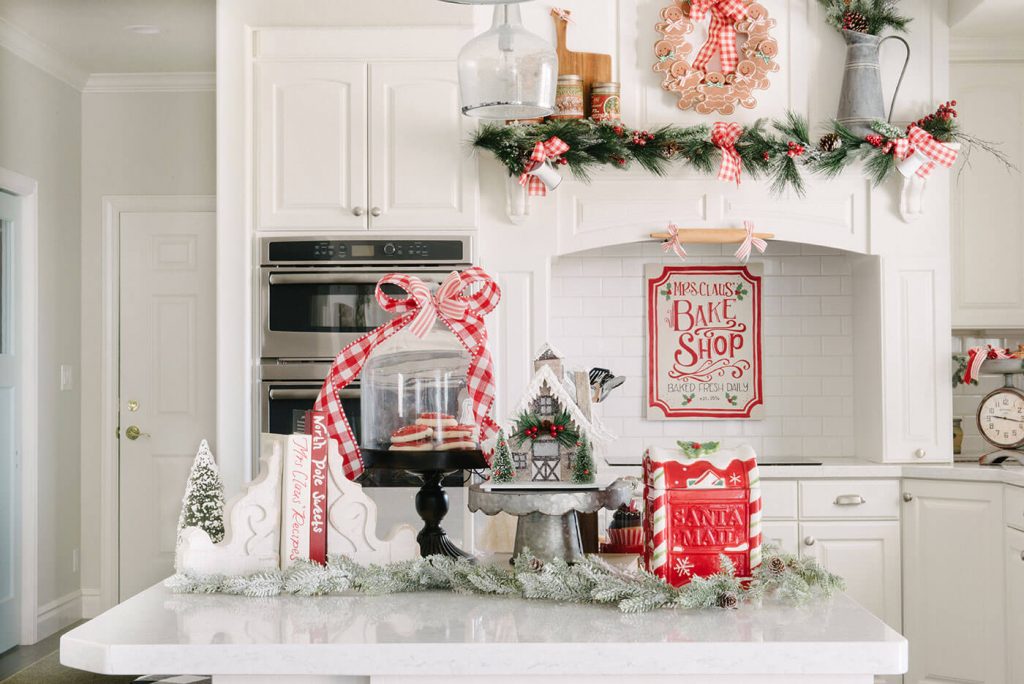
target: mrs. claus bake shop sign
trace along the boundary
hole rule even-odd
[[[652,264],[646,267],[648,344],[647,419],[759,418],[763,409],[762,378],[762,341],[761,266],[757,264],[742,266],[667,266]]]

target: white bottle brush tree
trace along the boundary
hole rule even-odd
[[[217,543],[224,539],[224,486],[217,466],[206,440],[202,440],[187,481],[177,531],[179,543],[183,529],[190,527],[198,527],[208,534],[212,542]]]

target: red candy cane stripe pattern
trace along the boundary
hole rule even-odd
[[[487,346],[487,333],[483,318],[495,308],[500,300],[500,288],[482,268],[474,267],[460,273],[454,272],[448,276],[435,295],[431,295],[429,288],[418,278],[403,274],[386,274],[378,283],[375,294],[377,302],[386,311],[397,315],[394,319],[356,340],[341,350],[333,363],[314,406],[314,410],[327,412],[328,435],[338,443],[345,477],[355,479],[365,469],[359,449],[338,397],[338,392],[350,384],[359,374],[373,349],[408,326],[413,335],[424,337],[430,330],[437,317],[444,322],[471,355],[467,376],[467,385],[481,442],[499,429],[489,414],[495,398],[493,364]],[[399,300],[384,293],[382,287],[386,284],[397,285],[409,295]]]
[[[963,380],[964,384],[969,384],[977,379],[984,361],[988,359],[1004,359],[1011,358],[1011,355],[1005,350],[990,345],[982,347],[975,347],[968,350],[968,364],[963,376]]]
[[[716,52],[720,54],[721,69],[723,73],[734,73],[739,60],[736,39],[735,23],[745,17],[746,11],[744,4],[739,0],[691,0],[690,20],[700,20],[710,11],[711,17],[707,39],[691,64],[694,69],[704,71]]]

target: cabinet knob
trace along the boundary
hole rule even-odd
[[[918,449],[914,451],[914,456],[919,459],[924,458],[927,454],[926,450],[922,448],[918,448]]]
[[[904,502],[909,502],[913,500],[913,496],[912,494],[908,492],[903,492],[902,497]]]
[[[365,213],[365,208],[358,206],[353,208],[352,212],[354,216],[360,217],[364,215]]]
[[[383,212],[381,208],[376,206],[371,208],[370,212],[371,216],[376,217],[377,217],[381,216]]]
[[[804,538],[804,544],[807,546],[812,546],[814,545],[816,540],[813,536],[808,536]]]

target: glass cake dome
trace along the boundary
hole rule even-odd
[[[447,326],[439,320],[423,339],[418,338],[406,327],[374,349],[363,368],[361,376],[361,448],[369,450],[388,451],[445,451],[477,448],[476,436],[471,403],[467,387],[467,377],[470,355]]]

